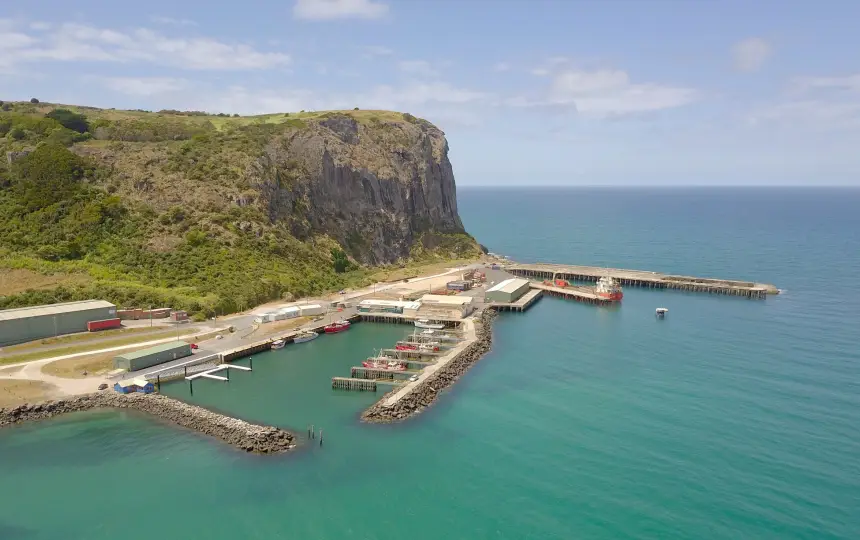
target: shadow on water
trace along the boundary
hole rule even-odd
[[[0,522],[0,539],[9,540],[24,540],[38,538],[35,530],[8,523]]]

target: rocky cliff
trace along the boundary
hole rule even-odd
[[[260,193],[260,202],[272,222],[286,221],[297,238],[306,238],[321,232],[332,237],[352,255],[363,262],[373,264],[392,262],[408,256],[413,245],[425,233],[463,233],[464,229],[457,210],[456,187],[444,132],[422,120],[376,121],[362,123],[347,114],[334,114],[321,120],[310,122],[302,129],[291,130],[274,138],[265,147],[263,155],[250,164],[246,173]]]

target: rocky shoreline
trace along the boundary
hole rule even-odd
[[[139,410],[175,424],[219,439],[243,451],[262,454],[280,453],[295,448],[295,438],[291,433],[279,428],[252,424],[245,421],[220,414],[161,395],[153,394],[121,394],[109,391],[93,393],[62,400],[50,401],[32,405],[28,404],[0,410],[0,428],[25,422],[45,419],[68,413],[107,408]]]
[[[376,423],[390,423],[404,420],[421,412],[435,401],[441,391],[454,383],[479,360],[484,354],[490,350],[492,342],[492,322],[498,313],[494,310],[485,309],[476,323],[476,340],[459,354],[456,358],[406,395],[395,404],[389,407],[384,406],[384,402],[395,390],[387,394],[369,408],[362,413],[361,418],[364,422]]]

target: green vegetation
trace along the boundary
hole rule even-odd
[[[122,307],[165,306],[186,310],[196,319],[239,311],[276,298],[298,297],[367,284],[372,269],[358,266],[349,256],[366,248],[364,239],[356,235],[344,246],[305,227],[297,240],[290,217],[274,220],[256,200],[260,192],[248,183],[246,172],[273,139],[308,129],[311,123],[335,114],[330,112],[307,112],[239,117],[195,111],[120,111],[48,104],[37,101],[0,103],[0,276],[26,276],[33,288],[4,287],[0,281],[0,309],[101,297]],[[469,235],[430,235],[425,235],[413,250],[413,260],[429,262],[471,256],[476,245]],[[409,115],[385,111],[338,111],[361,122],[389,128],[397,122],[425,122]],[[307,174],[300,164],[290,162],[273,174],[278,189],[290,189]],[[300,197],[292,201],[292,215],[300,225],[312,201]]]

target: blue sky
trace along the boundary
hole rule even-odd
[[[249,0],[218,5],[207,0],[138,2],[34,0],[0,8],[0,99],[30,99],[107,107],[157,109],[170,108],[246,114],[357,107],[395,109],[428,118],[447,132],[458,185],[860,185],[860,40],[854,27],[860,18],[860,2],[689,0],[527,0]]]

